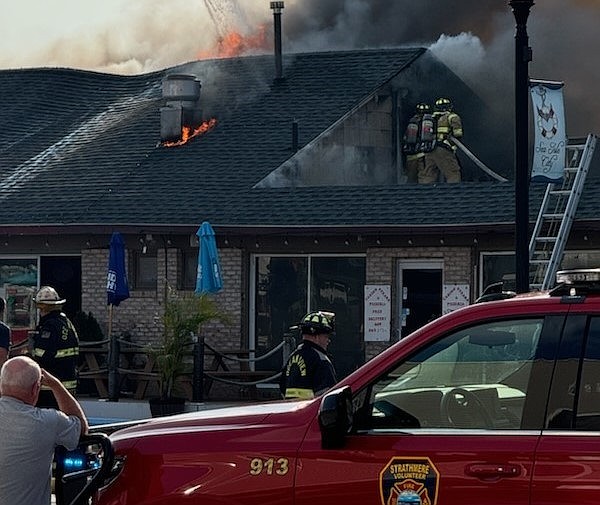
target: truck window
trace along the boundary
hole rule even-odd
[[[371,429],[463,428],[468,429],[519,429],[536,348],[543,324],[543,318],[501,321],[472,326],[450,334],[425,347],[384,375],[372,386],[367,410],[368,424]]]

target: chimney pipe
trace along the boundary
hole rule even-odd
[[[276,75],[275,76],[275,81],[279,81],[283,80],[282,59],[282,48],[281,25],[281,14],[284,7],[284,1],[270,1],[270,7],[273,11],[274,23],[274,40],[275,62]]]

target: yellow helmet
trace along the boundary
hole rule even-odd
[[[435,103],[435,110],[438,111],[450,111],[453,109],[453,105],[451,100],[447,98],[438,98]]]
[[[430,112],[430,106],[426,103],[421,102],[416,105],[416,112],[419,113],[426,113]]]

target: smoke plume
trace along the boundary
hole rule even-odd
[[[297,52],[404,46],[425,46],[477,91],[491,105],[498,104],[506,111],[506,99],[513,96],[514,42],[515,20],[507,0],[461,0],[455,3],[436,0],[286,0],[282,18],[284,52]],[[118,20],[95,30],[54,39],[41,48],[29,47],[24,43],[19,51],[0,54],[0,67],[65,66],[122,74],[138,74],[202,58],[230,55],[233,48],[223,48],[232,32],[236,34],[234,50],[243,54],[272,52],[272,15],[268,0],[146,0],[142,2],[129,2]],[[600,72],[594,57],[600,48],[600,3],[596,0],[538,0],[531,11],[527,28],[534,57],[529,69],[531,78],[565,81],[567,128],[570,135],[583,135],[596,129],[600,119],[600,109],[591,93]]]

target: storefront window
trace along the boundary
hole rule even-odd
[[[336,312],[336,335],[329,347],[339,376],[343,377],[352,371],[364,361],[364,352],[362,344],[363,294],[366,273],[364,257],[285,256],[256,256],[254,266],[254,334],[257,356],[263,355],[278,345],[289,332],[289,327],[297,323],[307,311],[320,309]],[[282,353],[276,353],[271,358],[257,362],[256,369],[279,370],[282,365]],[[299,338],[298,332],[292,333],[294,337]]]
[[[0,294],[7,302],[5,321],[12,328],[13,342],[17,342],[25,338],[27,329],[35,327],[36,315],[36,309],[33,300],[38,284],[38,258],[0,258]]]

